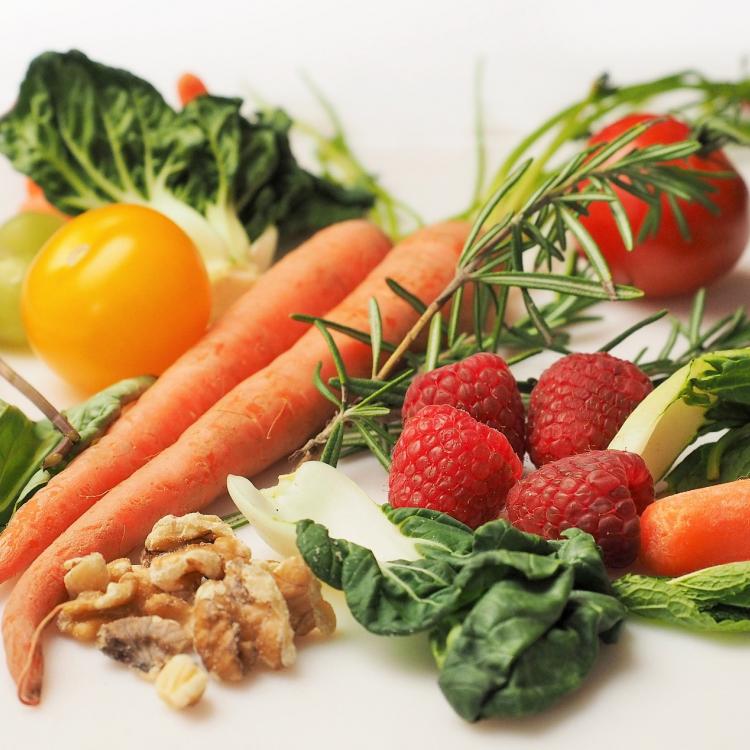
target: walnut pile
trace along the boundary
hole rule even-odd
[[[156,683],[159,696],[170,706],[182,708],[198,702],[207,684],[206,672],[186,653],[193,648],[206,670],[222,681],[238,681],[258,662],[274,670],[292,666],[296,658],[295,638],[315,631],[328,636],[336,630],[335,612],[322,597],[320,584],[299,556],[280,561],[253,561],[250,550],[219,517],[193,513],[179,517],[168,515],[157,522],[146,539],[140,565],[124,557],[107,563],[99,552],[66,561],[64,581],[70,600],[62,605],[56,620],[59,630],[81,641],[94,642],[101,651]]]

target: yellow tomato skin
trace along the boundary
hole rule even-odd
[[[64,379],[86,392],[96,391],[122,378],[145,374],[159,375],[203,334],[210,318],[211,288],[204,264],[193,242],[174,222],[153,209],[136,205],[117,204],[88,211],[69,222],[51,237],[31,264],[22,291],[22,314],[29,341],[39,356]]]

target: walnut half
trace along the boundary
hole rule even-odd
[[[109,583],[104,591],[86,591],[81,593],[74,599],[63,604],[57,618],[57,624],[60,631],[70,635],[78,640],[93,641],[104,624],[111,622],[130,614],[138,589],[137,581],[132,579]]]
[[[68,571],[64,577],[64,583],[69,597],[74,598],[84,591],[104,591],[111,579],[107,564],[101,553],[96,552],[85,556],[68,560],[64,564],[64,569]]]
[[[238,681],[258,658],[272,669],[291,666],[296,658],[294,635],[286,602],[273,576],[261,562],[227,561],[225,578],[220,581],[207,581],[197,590],[194,611],[194,646],[208,670],[223,680]]]
[[[172,551],[189,544],[206,543],[212,543],[221,537],[234,537],[234,533],[230,526],[217,516],[203,514],[195,512],[180,516],[168,515],[157,521],[145,541],[145,550],[150,553],[159,553]]]
[[[297,635],[304,636],[316,628],[323,635],[331,635],[336,630],[336,615],[330,604],[322,598],[320,583],[300,556],[293,556],[282,561],[266,563],[286,601],[289,610],[291,626]]]

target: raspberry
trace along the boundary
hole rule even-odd
[[[652,478],[641,456],[621,451],[605,450],[590,452],[565,458],[546,464],[521,480],[510,490],[507,500],[508,517],[512,524],[522,530],[540,535],[548,539],[559,538],[562,531],[575,526],[593,535],[602,552],[604,562],[611,567],[622,567],[633,562],[639,552],[640,536],[639,514],[653,501],[654,494]]]
[[[531,394],[528,413],[527,446],[530,456],[536,467],[555,460],[587,451],[605,449],[632,411],[654,389],[649,378],[633,363],[616,358],[606,353],[582,354],[575,353],[560,359],[543,373]]]
[[[515,379],[506,363],[500,356],[490,353],[476,353],[459,362],[441,367],[416,377],[407,390],[402,411],[403,422],[428,405],[447,404],[468,412],[477,420],[503,433],[508,439],[517,455],[522,459],[525,451],[525,417],[523,404]]]
[[[389,502],[395,507],[420,507],[445,512],[473,528],[497,517],[504,504],[509,489],[522,474],[522,464],[506,437],[498,431],[479,422],[466,412],[446,404],[425,407],[405,423],[403,431],[394,448],[389,483]]]

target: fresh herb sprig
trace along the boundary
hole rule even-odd
[[[429,369],[450,358],[450,353],[459,345],[463,356],[482,350],[497,350],[506,335],[516,338],[515,344],[526,344],[527,354],[546,348],[564,352],[548,317],[556,314],[562,323],[582,309],[580,300],[627,300],[642,296],[638,289],[614,284],[604,257],[580,220],[592,203],[603,201],[611,204],[624,244],[633,247],[633,232],[613,184],[641,197],[648,205],[648,214],[657,218],[645,220],[646,232],[656,231],[662,198],[692,200],[708,204],[712,188],[700,173],[663,163],[695,154],[702,146],[697,140],[633,149],[621,155],[649,124],[638,124],[609,144],[584,149],[551,173],[517,210],[508,212],[498,221],[487,225],[495,209],[520,184],[535,162],[531,158],[511,173],[479,213],[471,229],[452,280],[432,302],[425,304],[391,281],[391,288],[412,304],[420,318],[398,345],[383,341],[378,302],[371,302],[370,333],[337,329],[368,343],[373,349],[373,369],[368,393],[353,394],[351,380],[328,328],[331,322],[316,320],[315,324],[326,337],[337,368],[338,397],[316,376],[316,386],[339,410],[331,422],[302,448],[302,458],[319,457],[334,465],[345,451],[365,444],[386,468],[393,439],[394,404],[385,402],[414,373],[415,366]],[[511,327],[504,324],[509,289],[519,288],[528,315],[523,325]],[[459,317],[467,287],[473,287],[474,333],[470,341],[459,335]],[[421,361],[408,353],[423,330],[429,329],[427,350]],[[531,291],[556,292],[556,306],[543,312]],[[568,243],[568,235],[573,234],[586,260],[581,269],[576,249]],[[494,307],[494,322],[486,329],[487,312]],[[356,440],[347,439],[347,425],[360,435]],[[445,325],[440,312],[450,302],[450,312]],[[524,257],[532,256],[531,270],[527,270]],[[380,365],[380,352],[389,352],[384,364]],[[563,262],[562,272],[556,271],[553,264]],[[411,369],[401,373],[405,359]]]
[[[706,322],[706,289],[700,289],[694,296],[687,322],[669,314],[668,310],[664,309],[656,312],[639,321],[600,348],[600,351],[609,351],[641,330],[656,321],[669,316],[670,325],[663,344],[654,352],[650,346],[642,348],[633,360],[657,385],[695,358],[710,352],[739,349],[750,347],[750,319],[743,304],[713,323]]]
[[[588,136],[606,120],[648,105],[652,106],[657,99],[656,111],[672,113],[693,125],[695,137],[706,151],[729,143],[750,144],[750,115],[745,104],[750,98],[750,77],[737,81],[715,81],[694,70],[687,70],[659,78],[623,86],[617,85],[605,74],[596,79],[584,97],[554,114],[521,140],[510,152],[485,188],[478,191],[465,215],[471,215],[530,154],[536,155],[534,168],[528,171],[518,189],[496,208],[496,216],[515,209],[534,191],[554,160],[570,144]],[[477,173],[487,173],[483,163]]]

